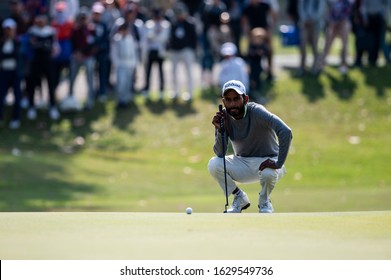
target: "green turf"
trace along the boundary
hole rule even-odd
[[[233,259],[237,260],[256,259],[261,260],[302,259],[337,260],[349,259],[354,260],[391,259],[391,212],[300,213],[284,213],[267,215],[251,214],[236,214],[230,215],[222,214],[194,213],[188,216],[183,209],[182,213],[66,213],[0,213],[0,259],[129,259],[143,259],[147,260],[160,259],[195,259],[214,260]]]
[[[199,83],[194,103],[174,102],[167,100],[158,103],[156,94],[152,102],[146,102],[141,96],[137,96],[135,106],[125,111],[117,112],[112,98],[105,105],[99,104],[91,111],[64,115],[59,122],[48,122],[45,112],[40,112],[37,122],[23,121],[23,127],[16,132],[0,127],[0,211],[125,211],[148,212],[175,212],[190,206],[201,212],[222,212],[225,200],[222,192],[207,172],[208,159],[212,156],[213,130],[211,119],[216,110],[219,100],[218,93],[212,89],[201,91]],[[352,69],[345,78],[340,75],[337,68],[331,64],[320,77],[306,76],[300,79],[293,78],[294,69],[284,68],[278,73],[274,84],[265,86],[265,94],[268,100],[267,107],[282,118],[292,128],[294,137],[291,150],[286,163],[288,173],[278,184],[273,193],[273,203],[277,212],[313,212],[391,210],[391,176],[389,161],[391,157],[391,93],[390,66],[376,68]],[[243,186],[253,203],[248,212],[255,212],[259,184]]]

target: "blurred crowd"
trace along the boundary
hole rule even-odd
[[[220,86],[230,79],[240,79],[247,87],[251,99],[257,101],[264,84],[274,80],[273,58],[275,54],[272,37],[277,29],[278,16],[284,14],[290,19],[289,24],[297,30],[299,62],[296,75],[301,76],[307,72],[318,76],[325,67],[329,53],[335,38],[341,38],[340,73],[347,74],[349,67],[361,67],[366,64],[373,66],[378,64],[380,54],[384,55],[386,63],[390,63],[390,47],[386,39],[391,0],[286,0],[281,6],[282,0],[226,0],[170,1],[164,6],[144,5],[143,0],[100,0],[83,7],[78,0],[9,0],[9,14],[1,20],[0,41],[0,127],[7,124],[10,129],[20,128],[23,113],[28,121],[37,119],[37,109],[46,106],[49,119],[60,120],[62,112],[88,110],[94,107],[95,102],[107,102],[109,93],[113,93],[118,109],[126,109],[133,103],[136,92],[150,99],[152,71],[157,70],[159,97],[163,98],[168,94],[172,99],[182,98],[187,101],[192,101],[195,87],[193,68],[196,62],[202,68],[201,87]],[[74,83],[82,68],[85,78],[86,92],[81,93]],[[354,33],[354,65],[348,65],[349,36]],[[4,116],[5,101],[8,94],[13,94],[11,116]],[[65,80],[68,84],[67,96],[60,99],[58,95],[59,84]],[[172,75],[172,91],[168,93],[166,83],[168,74]],[[167,60],[171,62],[170,73],[165,73],[163,65]],[[311,50],[311,65],[307,68],[307,50]],[[142,88],[136,88],[136,79],[144,78]],[[213,69],[218,64],[218,76],[214,78]],[[319,45],[321,35],[325,38],[323,47]],[[47,100],[43,98],[43,89],[47,90]],[[181,63],[184,67],[183,74],[178,68]]]

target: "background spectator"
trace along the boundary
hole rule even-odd
[[[99,83],[96,92],[96,96],[100,102],[105,102],[107,99],[107,85],[109,73],[109,62],[110,50],[109,31],[107,25],[103,22],[102,17],[105,10],[104,6],[99,1],[93,4],[91,11],[92,15],[92,20],[91,25],[93,29],[94,53],[97,69],[98,79]]]
[[[229,25],[232,35],[232,37],[233,43],[237,46],[238,50],[237,56],[241,56],[242,52],[240,46],[241,48],[242,29],[241,22],[243,7],[244,3],[243,5],[244,0],[226,0],[227,10],[229,14]]]
[[[91,109],[94,105],[95,96],[94,87],[94,76],[95,60],[94,55],[96,52],[94,41],[94,26],[91,24],[88,16],[89,12],[88,8],[82,7],[78,16],[73,30],[71,36],[72,50],[73,50],[71,58],[70,67],[69,97],[70,101],[66,100],[65,102],[75,103],[78,106],[76,99],[74,97],[74,83],[81,67],[84,66],[88,92],[87,95],[87,99],[84,106],[85,109]]]
[[[71,35],[74,23],[70,18],[66,16],[68,7],[65,1],[57,1],[55,8],[55,13],[51,25],[55,30],[58,43],[59,49],[57,53],[53,59],[53,78],[54,88],[56,89],[60,82],[62,74],[66,71],[69,73],[70,58],[72,53],[71,40]],[[68,74],[67,76],[69,80],[69,74]]]
[[[50,8],[49,6],[50,12],[50,16],[53,17],[56,15],[56,7],[58,2],[64,2],[67,8],[65,12],[64,11],[64,16],[66,20],[74,21],[79,12],[80,6],[80,1],[78,0],[50,0]]]
[[[369,35],[367,31],[361,11],[361,4],[362,0],[355,0],[352,7],[351,21],[352,23],[352,30],[354,34],[355,40],[354,44],[355,52],[354,67],[362,67],[363,63],[362,61],[364,53],[369,51],[369,47],[370,43]]]
[[[49,16],[50,4],[50,0],[18,0],[23,3],[24,9],[30,16],[30,24],[34,24],[35,20],[35,17],[39,15],[45,15]]]
[[[266,43],[266,31],[262,28],[257,27],[250,31],[250,39],[248,47],[247,56],[247,62],[249,66],[249,95],[252,100],[257,101],[258,97],[262,90],[262,79],[261,75],[263,71],[263,63],[267,56],[268,50],[268,46]]]
[[[335,38],[338,36],[340,37],[342,42],[340,71],[342,74],[346,74],[348,70],[347,55],[348,57],[348,43],[349,35],[351,31],[351,22],[352,0],[329,0],[327,8],[327,23],[325,44],[323,52],[319,60],[318,70],[321,71],[325,65],[327,57],[329,53]]]
[[[386,20],[390,9],[389,4],[389,0],[361,0],[360,12],[361,10],[364,26],[365,26],[369,36],[368,38],[371,42],[369,49],[369,55],[368,59],[371,66],[376,66],[378,61],[379,52],[382,51],[385,43]]]
[[[202,58],[201,62],[202,72],[202,78],[204,86],[210,86],[213,82],[213,78],[212,74],[213,68],[215,62],[215,58],[212,53],[212,42],[210,42],[210,30],[219,30],[221,23],[221,15],[225,12],[227,12],[227,8],[224,2],[220,0],[205,0],[201,7],[200,12],[200,17],[202,25],[201,39],[202,47]],[[219,47],[217,53],[217,55],[219,51]]]
[[[37,87],[41,87],[42,79],[45,78],[48,86],[49,104],[49,115],[52,120],[58,120],[60,116],[56,104],[53,70],[53,56],[55,55],[56,47],[56,31],[48,23],[48,19],[46,15],[37,15],[35,18],[35,23],[28,31],[30,47],[31,47],[33,54],[31,63],[30,76],[31,85],[28,87],[29,103],[29,108],[27,115],[30,120],[36,119],[37,115],[35,107],[35,90]]]
[[[173,22],[170,34],[170,44],[172,67],[173,89],[174,90],[173,97],[177,98],[179,94],[178,71],[178,66],[180,62],[182,62],[186,71],[187,87],[187,94],[183,95],[184,99],[192,99],[194,90],[193,78],[194,80],[192,67],[194,66],[195,58],[195,53],[197,46],[197,39],[196,26],[193,19],[188,13],[187,8],[184,4],[178,4],[174,7],[175,21]]]
[[[248,5],[244,9],[243,13],[242,22],[244,32],[247,36],[248,40],[250,40],[250,33],[252,29],[257,28],[263,28],[266,32],[266,43],[268,46],[269,51],[267,57],[267,80],[271,81],[273,78],[273,62],[272,58],[273,54],[272,49],[272,42],[273,28],[275,24],[277,17],[277,12],[278,6],[277,2],[267,1],[253,0],[249,0]]]
[[[137,48],[136,41],[133,37],[131,33],[128,32],[129,26],[125,23],[119,27],[117,32],[114,36],[111,45],[111,51],[110,55],[112,63],[114,67],[116,75],[116,83],[117,105],[117,109],[122,109],[127,107],[129,103],[133,101],[133,92],[129,92],[132,87],[134,72],[138,61],[137,54]]]
[[[17,33],[16,31],[17,36],[20,36],[26,33],[31,23],[31,17],[24,8],[23,3],[19,0],[11,0],[9,3],[10,15],[9,17],[13,19],[16,22],[17,26]]]
[[[16,33],[17,26],[15,21],[11,17],[2,22],[3,35],[0,39],[0,115],[0,127],[4,120],[4,115],[3,111],[5,98],[8,92],[9,88],[12,88],[14,99],[12,118],[9,123],[9,128],[16,129],[20,127],[20,110],[21,90],[20,86],[21,78],[21,68],[20,60],[21,62],[20,44],[17,38]]]
[[[298,4],[298,0],[288,0],[286,8],[287,14],[295,26],[298,26],[299,22]]]
[[[230,80],[236,79],[242,82],[246,88],[249,88],[249,80],[248,71],[246,63],[242,58],[237,56],[237,48],[235,44],[231,42],[227,42],[222,45],[221,50],[222,61],[220,63],[220,71],[218,77],[219,85],[222,88],[223,85]]]
[[[311,0],[298,0],[298,6],[300,34],[300,66],[299,70],[297,74],[299,76],[303,75],[306,70],[307,49],[307,45],[309,45],[311,49],[313,57],[312,70],[313,74],[317,74],[317,67],[319,56],[318,43],[320,34],[324,25],[325,7],[325,1]]]
[[[145,43],[144,28],[144,22],[138,18],[138,8],[136,4],[132,3],[127,5],[123,9],[123,16],[117,19],[114,23],[110,30],[110,38],[113,38],[114,34],[118,31],[118,28],[125,23],[128,27],[128,31],[135,41],[136,43],[137,54],[138,58],[138,62],[143,62],[138,65],[141,70],[145,72],[144,66],[146,58],[142,56],[145,52],[141,51],[142,47]],[[134,92],[136,91],[135,86],[134,86],[136,82],[138,77],[137,72],[139,71],[136,66],[132,79],[133,80],[132,87],[129,91]]]
[[[153,11],[152,19],[148,20],[145,25],[146,39],[146,49],[147,53],[146,70],[146,82],[145,86],[143,90],[144,96],[149,97],[151,74],[152,67],[155,63],[158,67],[159,77],[160,84],[159,86],[160,94],[160,98],[162,99],[164,94],[165,82],[163,67],[163,63],[165,59],[170,33],[170,22],[163,18],[163,10],[159,8],[154,8]]]

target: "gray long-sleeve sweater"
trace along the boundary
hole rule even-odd
[[[242,119],[236,120],[227,114],[226,125],[226,134],[228,137],[224,137],[226,151],[228,147],[228,138],[231,142],[235,155],[245,157],[278,157],[276,164],[279,169],[284,164],[287,157],[292,138],[292,131],[279,117],[271,113],[262,105],[251,102],[247,104],[246,114]],[[213,149],[217,156],[222,157],[223,153],[223,149],[221,133],[215,130],[215,141]]]

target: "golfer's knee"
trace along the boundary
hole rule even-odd
[[[259,172],[261,182],[268,183],[266,184],[274,185],[277,181],[277,179],[278,175],[277,170],[269,168],[265,168],[264,170]]]
[[[214,157],[209,160],[208,167],[209,173],[213,176],[223,171],[222,168],[222,159],[218,157]]]

